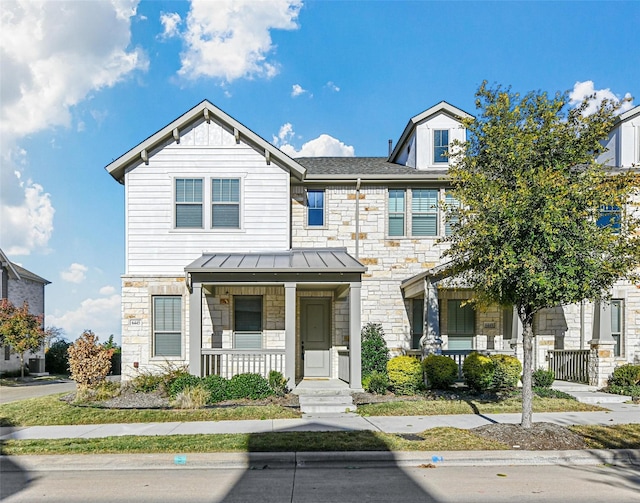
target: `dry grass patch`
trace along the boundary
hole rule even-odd
[[[640,449],[640,424],[623,424],[610,426],[590,425],[587,426],[579,425],[569,427],[569,429],[583,437],[588,448],[597,449]]]

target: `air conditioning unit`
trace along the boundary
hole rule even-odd
[[[28,363],[29,369],[30,374],[40,374],[45,372],[45,360],[41,358],[30,358]]]

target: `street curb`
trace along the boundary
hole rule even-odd
[[[0,456],[0,472],[33,471],[98,471],[177,469],[243,469],[247,470],[325,468],[349,469],[383,467],[445,467],[527,465],[535,466],[550,465],[623,465],[640,466],[640,450],[634,449],[614,450],[521,451],[447,451],[443,452],[375,451],[243,453],[133,454]]]

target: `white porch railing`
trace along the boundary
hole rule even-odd
[[[269,372],[274,370],[285,374],[285,349],[271,349],[253,350],[231,349],[219,349],[201,348],[201,368],[202,376],[213,375],[219,375],[228,379],[237,374],[248,373],[256,373],[268,378]]]
[[[470,350],[442,350],[442,354],[451,358],[455,361],[458,366],[458,380],[460,381],[464,380],[463,372],[462,370],[464,361],[469,354],[474,351]]]
[[[348,349],[342,349],[338,351],[338,378],[346,383],[350,383],[350,357]]]
[[[553,371],[555,379],[572,382],[583,383],[589,383],[589,356],[590,350],[586,349],[582,350],[548,350],[549,369]]]

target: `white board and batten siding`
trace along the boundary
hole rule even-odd
[[[455,139],[464,142],[466,139],[466,131],[462,126],[460,121],[445,113],[441,112],[420,122],[416,127],[416,137],[414,151],[415,156],[414,160],[416,169],[428,169],[441,168],[445,171],[448,167],[448,163],[434,163],[434,130],[449,130],[449,146]]]
[[[126,275],[184,275],[184,267],[206,252],[226,252],[289,249],[290,193],[289,173],[272,162],[268,165],[263,155],[244,143],[236,143],[235,137],[213,121],[208,123],[203,120],[181,133],[179,143],[172,141],[150,154],[148,164],[141,163],[127,172],[125,181],[126,221]],[[240,229],[211,229],[211,183],[212,178],[240,178]],[[175,228],[175,178],[203,178],[203,229]]]

